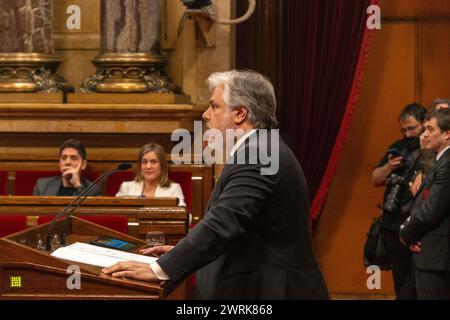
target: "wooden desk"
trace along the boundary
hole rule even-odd
[[[167,244],[175,244],[186,235],[188,228],[188,213],[184,207],[177,206],[177,198],[148,198],[144,199],[128,198],[106,197],[90,197],[85,200],[81,206],[76,209],[75,215],[114,215],[127,216],[129,221],[129,235],[145,239],[147,231],[161,231],[165,232]],[[29,226],[36,226],[37,216],[48,215],[54,215],[62,208],[73,201],[74,197],[46,197],[24,196],[0,196],[0,215],[9,215],[20,214],[27,215],[29,219]]]
[[[15,195],[16,171],[25,170],[36,170],[51,171],[56,169],[54,159],[49,160],[53,155],[52,151],[55,148],[36,148],[30,147],[15,149],[10,146],[2,149],[0,141],[0,170],[7,172],[8,180],[6,188],[6,195]],[[175,165],[171,164],[169,167],[170,172],[192,172],[192,211],[193,221],[196,223],[202,219],[203,214],[206,210],[213,187],[213,170],[211,165]],[[98,173],[100,175],[114,167],[125,161],[135,162],[134,158],[139,151],[139,148],[128,154],[123,150],[119,152],[114,147],[115,151],[93,148],[89,148],[89,158],[91,159],[100,157],[100,161],[89,160],[87,171]],[[117,162],[104,162],[105,159],[101,157],[100,153],[109,152],[108,156],[113,156],[121,160]],[[20,153],[21,160],[10,161],[20,156],[11,151],[13,149]],[[33,139],[33,137],[23,136],[22,140],[28,140]],[[34,157],[41,160],[30,160],[26,157]],[[3,140],[10,140],[12,137],[4,137]],[[105,189],[105,182],[100,186]],[[0,140],[3,138],[0,132]],[[34,153],[38,150],[38,156]],[[39,141],[32,141],[37,144]]]

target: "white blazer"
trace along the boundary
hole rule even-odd
[[[179,200],[178,206],[186,206],[183,193],[181,187],[178,183],[172,182],[169,187],[162,187],[158,185],[155,191],[155,197],[177,197]],[[115,197],[128,197],[126,196],[134,197],[138,197],[142,196],[143,188],[143,182],[129,181],[124,181],[120,186],[120,188]]]

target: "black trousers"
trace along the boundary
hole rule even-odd
[[[399,237],[399,232],[394,230],[382,229],[385,239],[389,261],[391,266],[395,291],[397,298],[401,300],[405,299],[409,300],[416,299],[416,289],[414,283],[414,275],[412,271],[412,257],[408,247],[401,243]]]
[[[416,268],[415,274],[416,276],[416,280],[417,294],[419,299],[429,300],[434,299],[446,300],[450,300],[450,271],[434,271],[419,269]]]

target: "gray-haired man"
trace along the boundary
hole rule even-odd
[[[328,299],[327,288],[314,256],[308,234],[309,201],[305,178],[299,163],[292,152],[281,139],[269,140],[266,144],[278,143],[279,169],[271,175],[265,175],[260,171],[264,166],[261,161],[241,163],[237,161],[228,161],[213,191],[205,216],[189,234],[174,247],[167,246],[148,249],[143,253],[160,255],[159,259],[151,266],[137,262],[122,262],[104,269],[104,273],[151,281],[166,279],[178,283],[197,270],[197,299]],[[255,72],[234,70],[213,74],[207,79],[212,95],[208,109],[202,114],[208,128],[223,132],[227,130],[242,130],[247,133],[237,141],[230,156],[236,158],[254,148],[260,148],[259,139],[251,139],[254,135],[259,136],[263,130],[272,130],[276,125],[276,101],[273,86],[264,76]]]

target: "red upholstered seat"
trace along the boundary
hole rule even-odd
[[[7,193],[7,188],[8,176],[8,172],[4,171],[0,171],[0,195],[6,195]]]
[[[14,191],[14,195],[24,195],[22,196],[32,195],[33,189],[35,185],[37,180],[40,178],[46,177],[57,176],[61,174],[59,170],[46,171],[26,170],[21,170],[17,171],[16,170]],[[92,181],[98,177],[98,173],[94,172],[83,172],[83,176]]]
[[[79,218],[98,224],[107,228],[109,228],[128,235],[128,217],[124,216],[104,216],[98,215],[100,216],[79,216]],[[53,214],[48,216],[39,216],[37,222],[38,224],[42,224],[50,221],[54,218]]]
[[[43,216],[38,216],[37,223],[38,225],[46,223],[51,221],[56,216],[52,215],[47,215]]]
[[[60,175],[60,171],[40,171],[22,170],[20,171],[16,171],[15,180],[14,191],[14,195],[22,195],[26,196],[28,195],[32,195],[33,189],[36,183],[39,178]]]
[[[131,171],[122,171],[113,174],[107,178],[106,191],[106,195],[109,196],[115,196],[119,189],[122,182],[127,181],[133,180],[135,174]]]
[[[167,175],[169,175],[169,179],[177,183],[181,186],[187,207],[190,212],[192,212],[192,172],[182,171],[172,171]]]
[[[168,175],[171,180],[177,183],[179,183],[182,189],[187,207],[191,212],[192,208],[192,173],[183,171],[170,171]],[[119,190],[120,186],[122,182],[127,181],[133,180],[134,176],[134,173],[130,171],[125,171],[116,173],[108,177],[106,188],[106,196],[114,196]]]
[[[0,218],[0,237],[2,237],[18,232],[27,228],[27,216],[25,215],[6,215],[8,216],[1,215]]]

